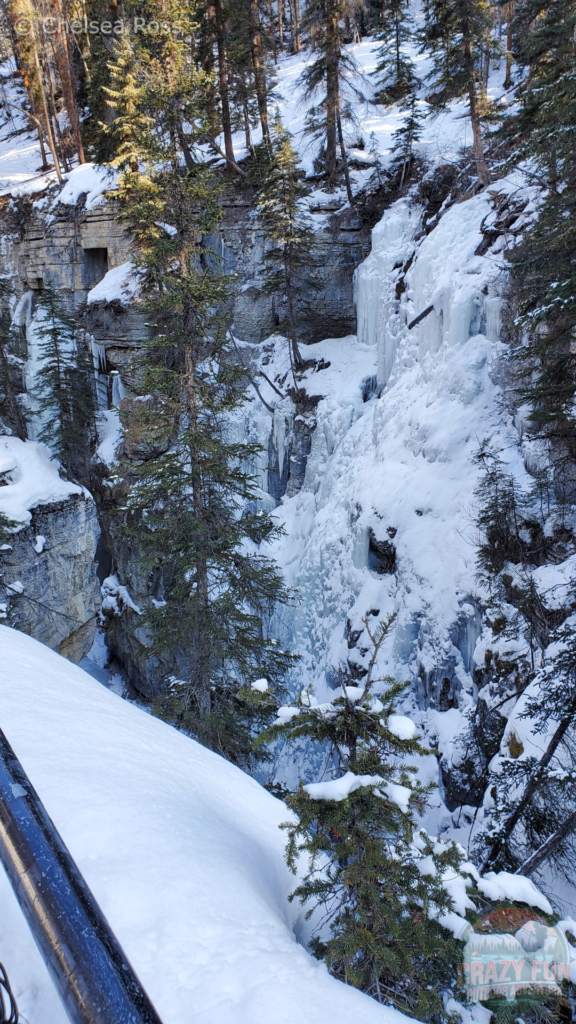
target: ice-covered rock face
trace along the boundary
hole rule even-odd
[[[291,609],[281,611],[275,627],[303,656],[295,672],[295,688],[313,682],[318,698],[324,700],[337,678],[337,666],[349,659],[361,674],[368,644],[362,618],[376,609],[381,617],[394,612],[398,617],[382,652],[380,670],[414,682],[409,700],[417,703],[424,717],[428,708],[451,717],[450,735],[457,729],[453,719],[474,697],[471,673],[474,649],[481,626],[481,604],[476,577],[475,491],[479,472],[472,459],[483,438],[490,437],[517,477],[527,479],[513,423],[503,407],[498,378],[504,347],[498,336],[505,277],[503,262],[493,251],[477,256],[483,221],[492,215],[492,198],[486,193],[451,207],[427,236],[421,232],[419,209],[402,200],[389,209],[373,232],[373,251],[356,274],[359,338],[333,339],[306,348],[306,356],[327,367],[309,370],[303,383],[308,395],[322,396],[315,409],[316,424],[302,489],[292,497],[284,497],[276,512],[287,530],[272,552],[299,595]],[[277,338],[266,368],[272,379],[287,358]],[[433,723],[444,741],[450,739],[437,721]],[[365,384],[378,375],[377,393]],[[266,399],[275,402],[271,388]]]

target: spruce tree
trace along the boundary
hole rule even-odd
[[[279,532],[272,517],[257,508],[257,484],[249,469],[261,449],[255,442],[236,440],[229,422],[243,402],[246,385],[245,370],[230,357],[226,310],[231,282],[221,273],[216,255],[206,246],[205,237],[215,229],[219,213],[217,184],[202,165],[189,172],[150,164],[148,173],[125,173],[119,189],[124,219],[130,223],[140,245],[137,260],[144,277],[145,305],[151,336],[133,374],[142,395],[124,413],[127,446],[145,436],[152,438],[150,457],[125,465],[129,533],[142,550],[142,564],[157,582],[156,594],[137,626],[147,634],[146,654],[172,662],[175,668],[155,711],[245,768],[251,765],[253,732],[260,718],[270,716],[275,706],[271,693],[292,660],[266,627],[276,603],[289,600],[279,572],[265,553],[266,543]],[[251,690],[251,682],[264,676],[270,681],[271,691]],[[171,234],[157,225],[171,224]]]
[[[83,337],[79,334],[76,321],[70,316],[53,290],[46,288],[38,294],[34,328],[40,339],[39,352],[41,363],[34,380],[33,395],[37,405],[37,413],[42,424],[37,438],[49,446],[53,454],[62,464],[69,476],[75,479],[87,480],[92,443],[95,436],[95,420],[96,410],[94,373],[91,358],[86,349]]]
[[[479,180],[482,185],[490,185],[491,177],[484,153],[481,125],[482,106],[479,68],[486,53],[491,53],[495,45],[491,40],[492,24],[488,0],[461,0],[456,4],[449,0],[429,0],[425,7],[425,23],[422,35],[423,48],[431,50],[433,55],[433,68],[430,76],[431,86],[435,91],[434,102],[436,106],[441,106],[454,97],[467,95],[472,129],[474,156]]]
[[[311,191],[305,180],[305,176],[299,165],[298,156],[293,147],[290,133],[283,128],[278,111],[272,129],[271,154],[264,162],[264,183],[256,194],[255,201],[270,247],[266,249],[263,262],[266,293],[273,295],[279,305],[285,304],[285,313],[280,320],[279,329],[289,339],[292,367],[297,371],[303,367],[303,360],[297,344],[296,335],[300,308],[318,287],[312,275],[314,234],[308,212],[304,204]]]
[[[144,83],[139,78],[139,65],[130,36],[126,31],[121,36],[115,56],[116,60],[108,65],[110,74],[111,85],[103,88],[108,105],[114,109],[114,119],[110,125],[100,124],[103,136],[107,139],[107,149],[114,155],[108,160],[111,166],[123,169],[128,167],[133,173],[138,173],[140,156],[151,149],[150,133],[153,122],[152,118],[142,111],[145,91]]]
[[[519,94],[520,108],[503,125],[510,144],[514,144],[513,163],[523,161],[529,181],[543,186],[537,217],[525,231],[519,244],[507,252],[511,267],[511,297],[516,308],[516,325],[523,338],[514,353],[518,376],[519,398],[531,406],[531,418],[540,435],[557,441],[557,487],[562,485],[560,468],[566,468],[565,486],[572,487],[573,462],[576,457],[576,419],[573,405],[576,382],[576,358],[574,340],[576,328],[576,155],[573,140],[573,128],[576,115],[576,57],[573,40],[576,23],[574,5],[563,0],[548,4],[528,2],[518,5],[516,16],[516,34],[518,41],[518,58],[528,71],[526,84]]]
[[[462,852],[453,843],[434,843],[416,826],[415,811],[424,807],[429,790],[415,780],[416,771],[405,759],[424,751],[409,728],[402,739],[391,715],[405,684],[375,677],[378,655],[393,619],[373,624],[365,618],[364,627],[371,652],[367,675],[355,683],[342,671],[340,692],[327,704],[319,704],[306,689],[290,707],[280,709],[278,723],[262,735],[259,742],[284,737],[293,741],[304,739],[320,746],[325,755],[329,782],[303,785],[285,801],[297,818],[283,826],[288,831],[287,862],[295,873],[302,854],[308,857],[308,871],[292,895],[330,927],[330,936],[316,934],[310,947],[336,977],[417,1019],[438,1022],[445,1020],[441,990],[451,987],[461,955],[458,945],[436,920],[453,905],[441,879],[460,870]],[[385,689],[376,696],[373,691],[376,683]],[[420,870],[422,856],[426,858],[427,870]]]
[[[324,140],[324,165],[329,184],[334,184],[337,174],[337,151],[339,147],[349,202],[353,201],[343,130],[343,120],[350,114],[343,102],[343,93],[357,67],[353,57],[343,47],[341,20],[344,6],[343,0],[312,0],[306,10],[306,25],[315,32],[317,56],[312,63],[308,64],[301,75],[304,97],[308,99],[320,94],[320,104],[309,111],[308,131]]]
[[[392,165],[392,169],[399,173],[399,186],[401,190],[404,185],[413,159],[415,145],[421,137],[425,115],[419,107],[416,91],[414,87],[407,97],[405,107],[406,113],[403,121],[399,128],[392,134],[392,145],[395,155]]]
[[[0,279],[0,416],[5,418],[10,427],[21,440],[26,440],[27,435],[26,426],[26,417],[24,409],[18,400],[14,382],[15,368],[13,364],[10,349],[14,339],[9,308],[9,301],[12,294],[7,281]]]
[[[377,53],[378,63],[373,74],[378,77],[379,91],[378,100],[385,104],[394,103],[413,93],[417,82],[414,63],[406,52],[406,48],[414,39],[414,32],[410,10],[406,0],[388,0],[382,7],[381,18],[381,28],[377,37],[383,42]]]

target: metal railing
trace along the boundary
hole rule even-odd
[[[0,729],[0,858],[49,972],[73,1024],[161,1024],[160,1019],[128,961],[97,903],[4,734]]]
[[[19,1020],[19,1016],[16,1001],[13,995],[7,975],[4,967],[0,962],[0,1024],[18,1024]]]

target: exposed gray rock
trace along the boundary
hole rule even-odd
[[[9,537],[10,548],[0,551],[0,591],[2,602],[8,605],[8,623],[61,653],[71,661],[79,663],[93,645],[96,629],[96,616],[99,606],[99,591],[95,562],[96,549],[100,533],[95,501],[85,494],[75,494],[59,502],[41,505],[32,510],[31,524]]]

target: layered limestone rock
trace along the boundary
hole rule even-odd
[[[0,616],[12,626],[28,634],[77,663],[87,654],[94,640],[100,599],[95,559],[100,532],[96,505],[88,491],[59,477],[58,464],[50,460],[50,453],[44,445],[22,441],[13,437],[1,437],[0,442],[0,512],[14,525],[5,530],[0,547]]]

